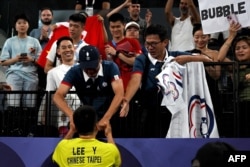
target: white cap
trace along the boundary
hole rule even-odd
[[[135,27],[139,29],[140,29],[140,25],[134,21],[130,21],[132,22],[128,22],[125,27],[125,32],[129,27],[133,26],[131,27]]]

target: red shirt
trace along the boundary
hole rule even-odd
[[[117,43],[116,43],[113,41],[109,41],[109,45],[113,47],[118,51],[119,51],[128,57],[133,56],[135,56],[142,53],[140,44],[138,40],[137,39],[129,38],[125,38],[123,39]],[[114,57],[113,56],[113,61],[118,65],[121,75],[121,77],[123,80],[124,89],[126,90],[127,85],[130,79],[133,67],[133,66],[130,65],[121,60],[118,56]]]

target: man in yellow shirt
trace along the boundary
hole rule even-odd
[[[109,166],[116,167],[121,166],[121,159],[119,151],[115,144],[112,136],[111,127],[108,121],[102,129],[97,129],[97,116],[95,110],[90,106],[85,105],[80,107],[75,111],[73,115],[73,119],[75,127],[71,123],[70,129],[64,139],[59,142],[55,149],[52,157],[53,161],[61,167],[72,166],[78,166],[80,165],[86,167],[88,166],[91,167],[99,166],[104,167],[111,167]],[[107,143],[96,140],[96,135],[99,130],[103,130],[107,139]],[[76,131],[80,136],[77,138],[72,138]]]

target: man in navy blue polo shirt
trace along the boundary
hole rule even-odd
[[[83,104],[90,105],[94,107],[97,112],[99,121],[98,124],[98,128],[102,128],[105,124],[109,122],[112,117],[118,109],[121,103],[124,93],[123,85],[119,70],[117,66],[114,62],[110,61],[101,60],[100,55],[96,47],[88,45],[81,48],[79,54],[79,64],[74,66],[68,71],[56,92],[53,99],[58,108],[66,114],[70,119],[70,123],[73,123],[72,119],[73,111],[68,106],[64,99],[65,95],[68,93],[72,86],[74,86],[77,94]]]
[[[148,55],[141,55],[136,58],[133,67],[133,72],[130,80],[128,84],[122,105],[123,105],[121,112],[126,115],[128,111],[128,105],[130,101],[140,87],[142,108],[141,117],[139,123],[141,131],[137,133],[141,133],[141,137],[164,137],[166,136],[171,118],[171,114],[165,106],[161,106],[163,96],[161,91],[158,85],[158,81],[156,77],[161,71],[163,64],[169,56],[175,57],[173,60],[182,65],[188,62],[195,61],[211,61],[207,57],[200,55],[189,55],[192,53],[180,52],[177,51],[173,52],[169,52],[166,48],[169,41],[166,28],[160,25],[156,25],[152,24],[146,29],[145,34],[145,46],[148,51]]]

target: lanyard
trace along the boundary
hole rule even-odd
[[[117,45],[113,39],[112,42],[112,43],[115,48],[116,48]]]
[[[75,49],[77,49],[83,41],[84,40],[81,40],[77,43],[79,44],[74,45],[75,47]]]

